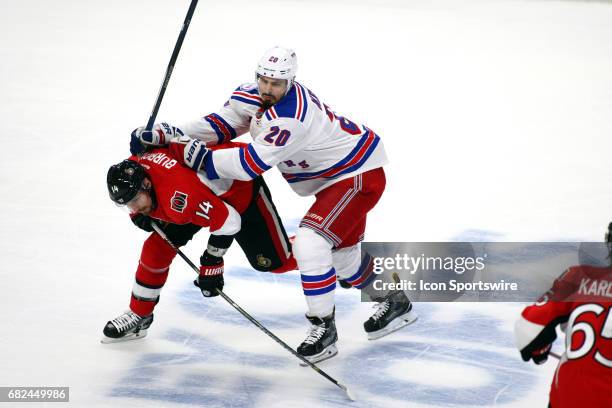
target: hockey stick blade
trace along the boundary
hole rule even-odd
[[[355,402],[357,399],[356,400],[356,395],[345,385],[341,383],[337,383],[337,386],[343,390],[344,390],[347,396],[351,401]]]
[[[243,316],[289,352],[296,357],[301,360],[322,376],[344,391],[351,401],[355,401],[355,395],[343,384],[342,384],[322,370],[317,366],[309,361],[294,350],[286,343],[269,330],[232,300],[232,299],[221,290],[217,288],[218,294]],[[161,229],[157,223],[151,222],[152,227],[157,234],[176,251],[176,253],[199,275],[199,270],[193,262],[177,247],[169,239]]]

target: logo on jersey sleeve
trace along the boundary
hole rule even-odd
[[[241,85],[240,85],[239,89],[242,90],[247,91],[251,91],[257,88],[257,85],[254,83],[245,83]]]
[[[187,206],[187,201],[188,195],[179,191],[175,191],[173,196],[170,201],[170,205],[172,210],[182,213]]]

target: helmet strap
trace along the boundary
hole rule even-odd
[[[285,80],[287,81],[287,84],[285,94],[284,96],[286,96],[294,85],[295,77],[294,77],[290,79]]]

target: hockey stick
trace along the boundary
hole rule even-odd
[[[562,356],[556,353],[551,351],[550,353],[549,351],[549,355],[557,359],[557,360],[561,360]]]
[[[198,0],[192,0],[177,40],[174,49],[167,67],[165,75],[152,111],[146,126],[146,130],[151,130],[157,115],[164,95],[181,48],[184,39],[196,7]]]
[[[243,309],[221,290],[217,288],[218,294],[241,314],[266,334],[288,351],[307,365],[345,392],[348,398],[353,401],[356,401],[354,394],[349,390],[347,386],[341,383],[329,375],[314,364],[299,354],[282,340],[264,326]],[[180,257],[199,275],[199,268],[178,248],[173,244],[161,229],[154,221],[151,224],[156,233],[173,248]]]

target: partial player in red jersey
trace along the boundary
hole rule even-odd
[[[218,296],[217,288],[223,289],[223,256],[235,238],[252,266],[259,271],[280,273],[295,269],[296,264],[291,252],[291,246],[268,189],[262,177],[252,181],[208,180],[205,175],[193,172],[170,157],[166,148],[158,148],[139,156],[134,156],[108,169],[107,184],[110,197],[116,204],[128,207],[133,222],[142,229],[153,232],[152,222],[156,222],[177,247],[183,246],[202,228],[209,228],[211,233],[207,247],[200,259],[200,274],[195,283],[206,297]],[[132,292],[129,311],[108,322],[104,329],[103,343],[134,339],[144,337],[153,320],[153,311],[167,278],[170,264],[177,253],[156,233],[152,233],[144,242]]]
[[[556,326],[560,324],[566,335],[565,349],[552,381],[549,408],[595,408],[612,407],[612,267],[599,267],[581,265],[570,268],[554,282],[553,287],[534,304],[525,308],[515,326],[516,341],[524,361],[532,359],[537,365],[546,362],[552,343],[556,338]],[[612,259],[612,223],[610,223],[606,237],[609,259]]]

